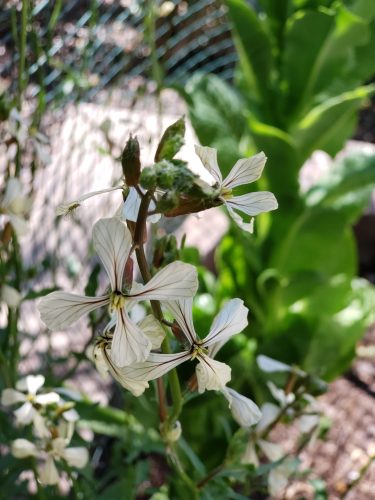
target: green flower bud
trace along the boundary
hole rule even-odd
[[[179,205],[179,195],[177,192],[173,191],[169,191],[162,196],[158,202],[156,206],[156,210],[160,212],[168,211],[171,210]]]
[[[122,153],[121,160],[122,167],[125,178],[126,184],[129,186],[136,186],[139,182],[141,165],[140,160],[140,149],[137,137],[132,138],[131,134],[128,140]]]
[[[142,170],[140,177],[140,183],[143,188],[147,190],[151,189],[155,189],[157,181],[156,173],[154,169],[151,167],[147,167]]]
[[[163,159],[171,160],[177,153],[180,150],[184,143],[185,127],[185,123],[184,116],[177,121],[168,127],[165,131],[159,143],[155,156],[155,162],[158,162]]]

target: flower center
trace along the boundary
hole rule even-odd
[[[233,197],[232,189],[224,188],[222,188],[220,195],[221,198],[225,200]]]
[[[125,304],[126,297],[119,291],[115,291],[111,294],[110,301],[110,306],[112,310],[117,310],[123,308]]]
[[[208,349],[198,344],[194,344],[191,349],[191,358],[189,359],[193,360],[200,356],[209,354],[208,353]]]

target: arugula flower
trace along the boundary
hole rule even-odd
[[[88,297],[59,291],[49,294],[40,301],[39,308],[42,320],[51,329],[63,329],[70,326],[82,316],[100,307],[109,305],[111,312],[116,316],[116,324],[113,336],[111,350],[111,358],[116,366],[121,367],[146,360],[152,348],[152,344],[150,340],[138,326],[130,319],[126,305],[133,301],[153,300],[168,301],[172,298],[181,299],[191,297],[195,294],[198,286],[197,271],[193,266],[177,261],[168,265],[160,271],[145,285],[134,284],[130,289],[123,289],[123,277],[126,263],[132,250],[132,237],[126,225],[117,218],[100,219],[94,226],[93,235],[94,246],[101,259],[110,281],[110,292],[98,297]]]
[[[231,217],[238,226],[251,233],[253,232],[253,217],[261,213],[277,209],[278,205],[276,198],[271,192],[263,191],[248,193],[237,196],[233,194],[233,189],[239,186],[249,184],[259,179],[264,168],[267,159],[263,152],[250,157],[238,160],[233,167],[227,177],[223,181],[217,160],[217,150],[213,148],[196,145],[195,150],[205,167],[213,177],[220,191],[219,199],[225,204]],[[251,217],[250,222],[244,222],[243,218],[236,212],[237,210]]]

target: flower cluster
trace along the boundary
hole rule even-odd
[[[78,468],[83,468],[89,460],[88,450],[83,447],[70,447],[69,445],[73,436],[75,423],[79,417],[72,404],[65,402],[57,392],[40,392],[45,380],[42,375],[30,375],[18,381],[15,389],[9,388],[3,390],[1,398],[1,404],[5,407],[19,405],[14,412],[17,427],[32,425],[32,430],[35,442],[22,438],[17,439],[12,443],[11,450],[14,457],[22,459],[33,456],[37,461],[38,480],[45,485],[54,485],[58,483],[60,478],[56,464],[62,461],[69,467]]]
[[[193,298],[198,288],[197,269],[192,265],[176,260],[158,269],[151,275],[143,249],[146,238],[146,221],[154,222],[162,216],[195,212],[224,204],[235,222],[243,229],[252,231],[254,215],[278,208],[274,194],[267,192],[256,192],[237,196],[232,192],[236,187],[256,181],[261,175],[266,159],[263,153],[238,161],[224,181],[218,167],[215,149],[197,146],[196,151],[203,164],[213,177],[213,185],[206,184],[191,172],[181,160],[175,160],[174,156],[182,143],[181,133],[185,126],[181,120],[166,130],[156,153],[154,166],[141,170],[137,138],[130,137],[121,158],[124,175],[124,181],[117,186],[88,194],[59,207],[58,214],[67,214],[79,207],[81,203],[92,196],[120,189],[124,199],[121,207],[112,218],[98,220],[93,229],[93,244],[107,274],[109,286],[103,294],[95,297],[56,291],[44,297],[39,305],[42,321],[52,330],[66,329],[84,315],[104,306],[108,311],[108,323],[97,337],[90,355],[102,375],[110,374],[136,397],[148,389],[150,380],[158,379],[184,362],[196,361],[195,380],[199,394],[207,390],[220,391],[227,400],[235,418],[242,426],[249,427],[259,421],[261,414],[256,404],[227,386],[231,379],[231,367],[215,359],[217,352],[231,337],[242,332],[247,325],[248,310],[240,299],[233,299],[227,302],[215,318],[205,338],[199,338],[193,323]],[[137,302],[149,302],[155,315],[148,316],[138,323],[132,319],[131,309]],[[128,270],[133,268],[134,257],[136,257],[144,284],[134,281]],[[164,346],[172,332],[181,348],[172,352]],[[236,211],[242,211],[251,218],[249,222],[244,222]],[[172,316],[172,323],[166,320],[164,314]],[[170,326],[171,332],[166,333],[166,325]]]

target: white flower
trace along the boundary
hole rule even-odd
[[[141,202],[141,198],[136,188],[130,186],[128,194],[122,208],[121,216],[125,220],[136,222],[138,217],[138,214]],[[161,217],[161,214],[153,214],[146,219],[152,223],[155,223],[159,221]],[[156,208],[155,202],[152,199],[149,206],[149,210],[152,211]]]
[[[8,285],[4,284],[0,286],[0,302],[4,302],[10,307],[17,307],[21,301],[22,297],[20,293],[14,288]]]
[[[10,178],[8,181],[4,197],[0,204],[0,213],[6,214],[9,218],[10,222],[14,229],[18,237],[20,237],[27,233],[28,229],[28,225],[25,216],[29,211],[32,203],[30,198],[23,195],[22,192],[22,187],[20,181],[16,178]]]
[[[304,377],[308,374],[296,367],[288,365],[284,363],[264,355],[258,355],[256,359],[258,365],[261,370],[267,373],[282,372],[295,373],[299,376]]]
[[[45,406],[59,402],[60,397],[57,393],[52,392],[41,394],[36,394],[43,385],[45,380],[42,375],[32,376],[34,375],[30,375],[16,383],[16,390],[8,388],[2,391],[1,402],[4,406],[10,406],[19,403],[24,403],[14,412],[17,424],[27,425],[33,422],[37,430],[40,429],[40,433],[43,433],[42,428],[43,424],[40,419],[41,418],[36,407],[39,406]]]
[[[217,161],[217,149],[195,145],[195,151],[200,158],[204,166],[210,173],[216,182],[220,191],[220,198],[226,206],[232,219],[243,229],[249,232],[253,232],[253,217],[261,213],[277,209],[278,205],[276,198],[272,193],[263,191],[248,193],[237,196],[233,195],[233,189],[239,186],[251,183],[259,179],[265,166],[266,158],[263,152],[248,158],[238,160],[226,178],[223,180]],[[250,223],[246,223],[236,211],[237,210],[244,213],[251,217]]]
[[[292,461],[285,460],[275,467],[270,470],[268,477],[268,487],[271,498],[275,498],[282,494],[289,482],[289,478],[296,468]]]
[[[88,353],[88,357],[95,363],[96,368],[103,378],[107,378],[108,372],[125,388],[131,392],[135,396],[140,396],[149,386],[147,381],[132,380],[130,376],[127,377],[122,374],[118,367],[114,365],[110,355],[112,336],[109,331],[114,325],[113,321],[108,324],[101,337],[98,338],[95,345],[92,350]],[[151,315],[144,318],[138,325],[146,336],[148,337],[152,345],[152,349],[158,349],[166,335],[160,323]]]
[[[232,413],[233,417],[240,426],[244,428],[248,428],[256,424],[261,418],[261,412],[258,406],[250,399],[240,394],[236,391],[230,388],[226,387],[221,391],[227,400]]]
[[[231,377],[231,370],[229,366],[210,357],[207,349],[216,342],[223,343],[246,327],[248,310],[240,299],[232,299],[226,304],[214,320],[209,333],[204,340],[199,339],[195,331],[192,318],[192,299],[168,302],[168,308],[174,317],[185,337],[189,348],[185,351],[173,354],[161,354],[151,353],[146,362],[132,365],[121,370],[122,375],[136,380],[145,381],[156,379],[187,360],[197,359],[199,363],[196,368],[196,372],[198,384],[198,390],[201,394],[206,390],[223,390]]]
[[[283,408],[290,405],[291,404],[295,401],[295,394],[291,392],[287,394],[284,390],[277,387],[274,383],[269,381],[267,385],[272,395],[278,402],[282,408]]]
[[[82,202],[90,198],[101,194],[123,189],[123,186],[117,186],[101,190],[90,192],[72,201],[63,203],[58,206],[56,210],[56,215],[60,216],[61,215],[65,216],[70,214],[82,204]]]
[[[173,297],[180,299],[194,296],[198,285],[196,269],[192,266],[178,261],[168,265],[157,273],[147,284],[141,286],[137,284],[135,289],[123,290],[123,277],[125,266],[132,249],[132,237],[125,224],[116,218],[100,219],[94,226],[93,235],[94,246],[101,259],[110,280],[111,291],[103,296],[95,297],[88,297],[62,292],[54,292],[41,299],[39,306],[42,319],[50,329],[62,329],[68,327],[83,315],[102,306],[110,305],[111,311],[116,315],[116,324],[111,347],[111,357],[115,365],[121,367],[146,360],[153,344],[148,337],[129,317],[126,304],[133,301],[152,300],[169,300]]]
[[[17,439],[12,444],[11,450],[13,455],[17,458],[25,458],[31,456],[35,457],[44,462],[38,468],[38,476],[41,483],[47,485],[53,485],[59,483],[59,476],[55,462],[63,459],[69,466],[77,468],[83,468],[87,464],[89,457],[87,449],[82,447],[73,447],[67,448],[69,440],[62,437],[55,437],[57,438],[42,441],[39,446],[25,439]]]

